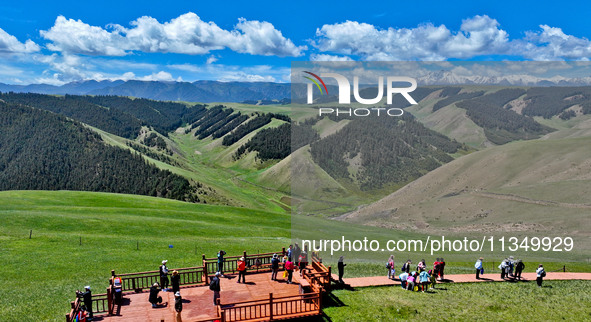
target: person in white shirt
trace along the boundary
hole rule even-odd
[[[409,273],[403,271],[403,273],[399,275],[399,277],[401,281],[401,287],[404,289],[406,289],[408,276],[409,276]]]
[[[481,257],[476,261],[475,265],[476,273],[476,278],[477,280],[480,279],[480,274],[483,274],[483,257]]]
[[[167,261],[168,260],[164,260],[163,259],[162,264],[159,268],[160,281],[160,285],[163,291],[167,291],[167,289],[169,285],[168,270],[169,272],[167,265],[166,267]]]
[[[546,273],[544,269],[542,264],[539,264],[539,266],[537,270],[536,271],[537,279],[536,277],[537,286],[540,287],[542,286],[543,279],[546,275]]]

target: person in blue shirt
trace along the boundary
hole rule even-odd
[[[225,259],[224,260],[224,255],[226,255],[226,252],[222,250],[219,250],[221,251],[217,254],[218,262],[218,272],[219,272],[221,277],[224,277],[223,272],[223,267]]]
[[[419,277],[421,285],[422,292],[425,292],[425,289],[427,289],[430,282],[430,275],[424,270],[423,269],[419,275]]]

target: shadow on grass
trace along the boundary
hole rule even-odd
[[[323,300],[322,305],[324,308],[331,307],[342,307],[347,306],[346,304],[341,301],[338,297],[331,293],[329,294],[325,294],[323,297],[322,302]]]
[[[333,290],[342,290],[355,291],[355,289],[348,284],[344,283],[340,283],[336,282],[338,283],[333,283],[331,286]]]

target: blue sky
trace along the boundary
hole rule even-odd
[[[35,1],[16,1],[0,5],[0,82],[14,84],[44,83],[55,84],[88,79],[129,79],[194,81],[199,79],[288,82],[291,61],[326,60],[435,60],[587,60],[591,55],[591,18],[591,6],[575,2],[546,5],[539,1],[452,2],[436,1],[375,1],[310,1],[304,2],[268,1],[247,2],[243,1],[98,1],[91,3],[76,1],[47,2]]]

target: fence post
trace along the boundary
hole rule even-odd
[[[114,277],[117,276],[115,274],[115,270],[111,270],[111,274],[113,278]]]
[[[331,266],[329,266],[328,269],[328,279],[327,288],[327,292],[330,292],[331,288],[332,273],[331,272]],[[326,278],[325,281],[326,283]]]
[[[566,267],[567,266],[563,265],[563,272],[566,272]]]
[[[321,286],[319,287],[318,296],[318,309],[320,313],[322,309],[322,301],[323,287]]]
[[[111,286],[107,288],[107,296],[108,310],[108,314],[110,317],[113,313],[114,306],[113,303],[113,299],[112,288]]]
[[[208,275],[207,266],[204,262],[203,269],[203,275],[204,275],[202,279],[205,283],[206,286],[209,282],[208,279]],[[203,256],[205,256],[204,254]]]
[[[273,321],[273,293],[269,293],[269,302],[270,308],[269,310],[270,314],[269,312],[270,321]]]
[[[285,248],[284,246],[282,249],[282,257],[285,256],[286,253]]]

